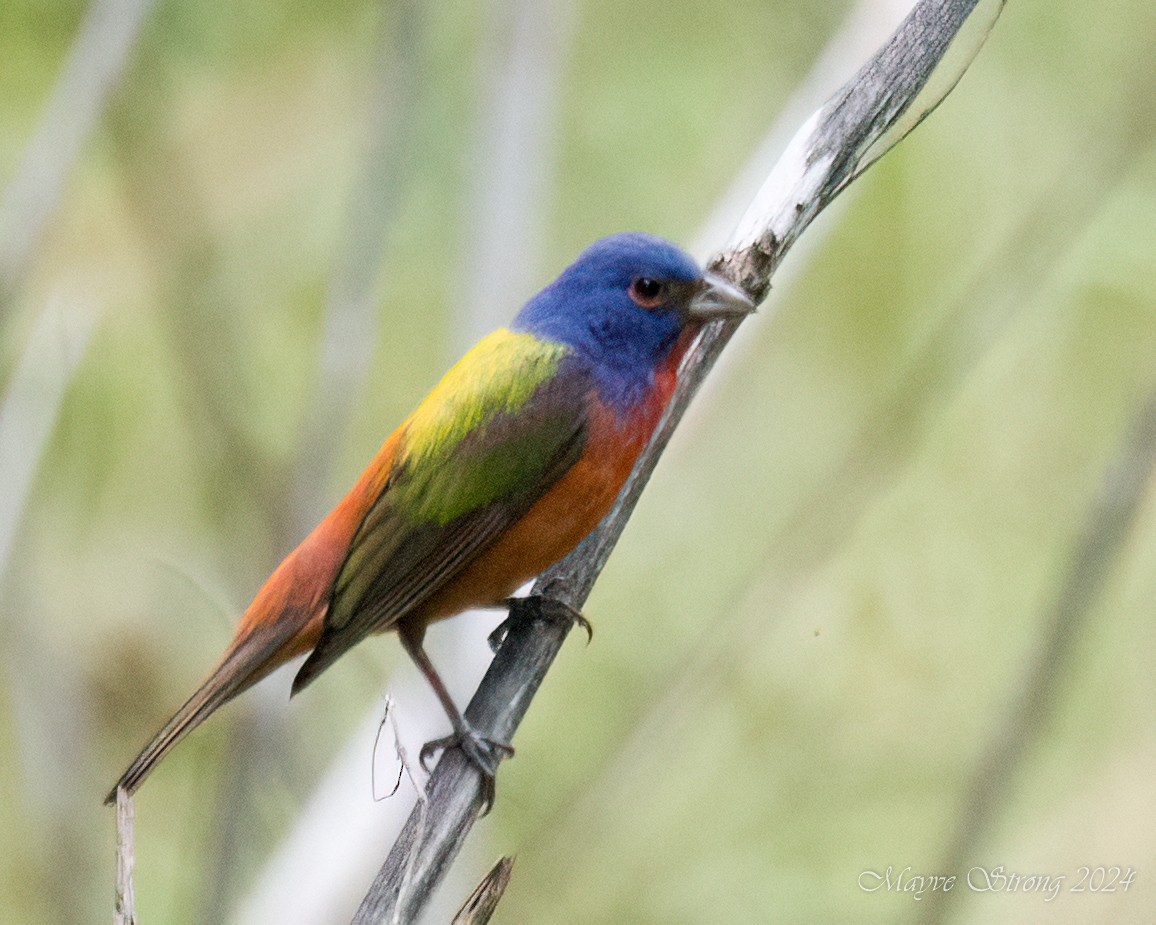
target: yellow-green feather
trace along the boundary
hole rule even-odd
[[[503,328],[487,336],[454,365],[406,422],[400,461],[407,475],[395,487],[395,503],[415,522],[445,523],[496,499],[519,486],[531,486],[558,446],[559,431],[570,422],[543,419],[541,428],[517,442],[488,447],[481,444],[474,453],[455,454],[466,437],[484,430],[487,423],[500,414],[517,414],[540,386],[555,376],[568,349],[565,345]]]

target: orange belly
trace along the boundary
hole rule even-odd
[[[595,454],[588,451],[520,520],[502,534],[498,540],[469,564],[444,587],[405,619],[426,623],[447,617],[473,607],[494,605],[508,597],[519,587],[568,553],[596,526],[613,504],[640,451],[641,446],[630,446],[615,454]]]

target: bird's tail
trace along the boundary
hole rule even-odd
[[[294,637],[286,639],[280,634],[257,629],[237,639],[214,670],[129,766],[105,799],[105,805],[115,803],[118,789],[122,787],[131,795],[161,759],[190,732],[218,708],[244,691],[294,655],[303,650]]]

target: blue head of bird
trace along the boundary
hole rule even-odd
[[[749,297],[720,277],[704,273],[693,258],[676,245],[656,236],[640,233],[619,233],[594,242],[548,286],[528,302],[513,322],[512,329],[568,345],[591,368],[604,401],[617,405],[630,404],[642,394],[686,326],[716,318],[746,314],[755,308]]]

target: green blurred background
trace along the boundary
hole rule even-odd
[[[940,110],[817,222],[790,257],[763,312],[747,323],[669,449],[586,611],[597,629],[593,646],[570,641],[541,691],[500,775],[498,808],[479,826],[431,921],[445,921],[499,852],[519,856],[496,922],[1149,922],[1156,903],[1156,629],[1156,502],[1149,488],[1098,592],[1045,672],[1039,666],[1090,507],[1156,379],[1156,7],[1149,1],[1013,0],[975,66]],[[210,666],[264,575],[355,478],[378,444],[478,332],[500,323],[594,237],[636,227],[690,244],[801,85],[835,87],[863,56],[823,52],[852,12],[852,3],[568,0],[562,3],[187,2],[7,0],[0,9],[0,638],[0,656],[0,921],[27,924],[105,921],[112,908],[113,814],[99,803],[118,772]],[[366,643],[290,706],[281,676],[224,710],[169,758],[138,796],[137,895],[141,923],[348,921],[411,795],[373,802],[365,726],[389,686],[415,681],[394,639]],[[451,622],[431,632],[434,660],[466,663],[453,688],[464,702],[482,666],[488,617]],[[357,730],[353,785],[336,789],[379,834],[371,850],[314,793]],[[968,869],[1067,877],[1056,899],[966,890]],[[887,868],[960,876],[950,902],[860,886]],[[1082,865],[1137,870],[1128,891],[1070,893]],[[852,28],[894,26],[904,4],[862,2]],[[360,861],[347,885],[324,887],[298,871],[325,876],[349,849]],[[93,21],[130,51],[92,50]],[[1027,713],[1016,704],[1039,676],[1048,681]],[[1008,761],[983,777],[987,755]]]

